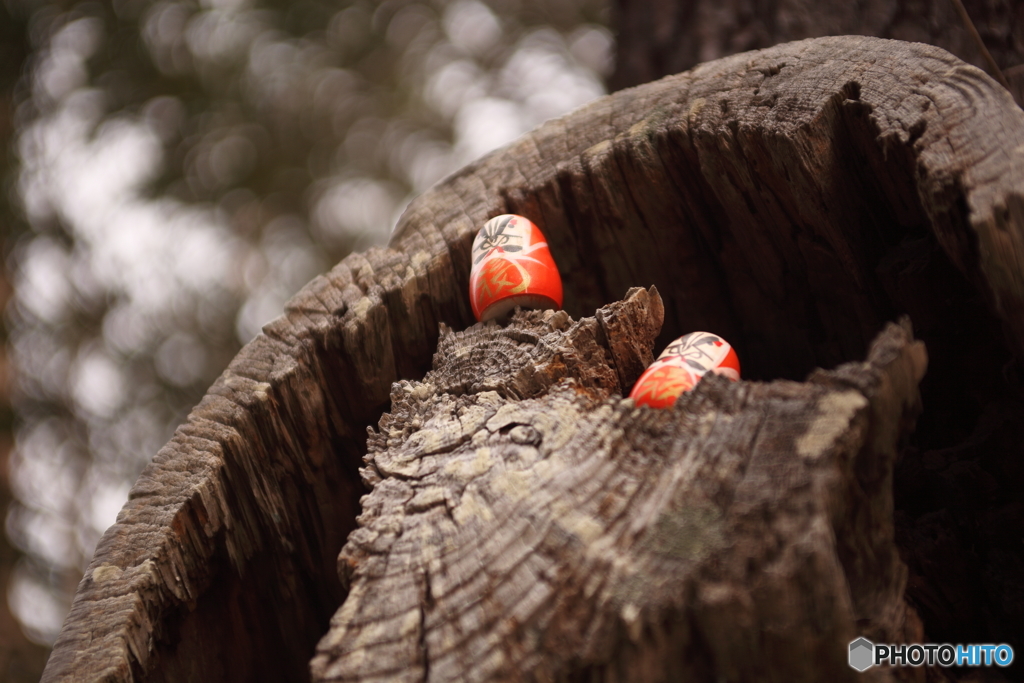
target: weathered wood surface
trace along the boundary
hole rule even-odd
[[[919,412],[918,384],[927,366],[924,346],[904,327],[889,325],[873,345],[867,361],[815,373],[807,382],[735,383],[713,375],[669,410],[638,408],[622,397],[637,375],[621,386],[612,348],[626,346],[648,358],[660,323],[660,296],[638,289],[628,298],[574,324],[564,312],[520,312],[505,329],[489,322],[442,335],[432,371],[421,381],[395,384],[390,411],[370,438],[365,475],[374,488],[340,557],[341,570],[350,577],[351,589],[313,661],[313,681],[513,681],[856,680],[842,645],[867,632],[879,643],[921,638],[919,624],[903,605],[906,572],[894,544],[891,478],[899,440]],[[621,322],[617,332],[600,323],[612,313]]]
[[[1019,539],[989,534],[965,552],[958,552],[965,518],[975,528],[1021,522],[1024,481],[1011,431],[1024,423],[1018,361],[1024,354],[1024,113],[985,75],[936,48],[858,37],[805,41],[708,63],[686,73],[603,99],[539,129],[444,181],[410,205],[389,247],[353,255],[299,292],[280,319],[244,349],[138,481],[117,523],[105,535],[85,576],[43,680],[297,680],[308,676],[308,663],[345,593],[335,572],[335,559],[360,511],[365,432],[389,407],[392,382],[422,378],[436,349],[439,322],[461,331],[472,322],[466,293],[471,235],[490,216],[508,211],[526,214],[544,229],[566,284],[566,311],[577,319],[618,298],[630,287],[656,285],[665,300],[665,323],[658,344],[691,329],[714,329],[740,350],[746,377],[757,380],[802,380],[814,369],[860,359],[886,322],[908,312],[930,356],[917,435],[896,468],[898,514],[901,468],[913,473],[909,514],[898,517],[897,535],[911,571],[906,595],[928,624],[944,624],[964,642],[1018,641],[1024,605],[1013,597],[1013,577],[1024,567]],[[968,608],[958,597],[973,580],[978,586]],[[943,515],[944,500],[968,501]],[[981,456],[977,444],[995,444]]]

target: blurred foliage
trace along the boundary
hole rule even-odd
[[[10,476],[15,497],[5,521],[8,535],[26,554],[15,570],[9,593],[12,607],[35,640],[52,641],[99,536],[114,520],[132,482],[239,348],[277,314],[297,288],[351,251],[384,242],[403,205],[446,174],[541,123],[601,94],[613,51],[602,0],[383,0],[298,0],[120,0],[76,2],[8,0],[9,16],[0,30],[27,48],[23,76],[13,96],[13,162],[7,178],[14,209],[5,204],[7,263],[16,294],[7,309],[8,349],[18,372],[12,400],[19,420]]]
[[[0,4],[0,169],[8,168],[14,156],[11,146],[13,135],[13,108],[14,92],[30,49],[27,31],[27,17],[12,11],[10,7]],[[0,600],[0,680],[12,683],[31,683],[39,679],[47,654],[46,648],[30,641],[23,632],[17,619],[11,612],[5,598]],[[7,388],[8,359],[4,349],[0,346],[0,512],[6,512],[12,501],[8,472],[13,438],[13,412]],[[25,227],[17,219],[13,210],[8,176],[0,173],[0,184],[4,189],[0,194],[0,235],[5,245]],[[5,596],[14,568],[29,561],[21,550],[10,543],[5,535],[0,535],[0,589],[4,589],[0,595]],[[0,307],[6,304],[10,293],[7,279],[0,270]],[[6,326],[0,325],[0,337],[6,340]]]

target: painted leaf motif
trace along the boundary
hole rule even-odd
[[[693,378],[689,373],[669,366],[657,369],[648,376],[641,378],[640,390],[634,397],[638,403],[649,403],[656,406],[673,402],[681,394],[694,386]]]
[[[529,273],[523,268],[514,262],[500,258],[493,258],[483,265],[477,284],[479,300],[491,302],[501,297],[520,293],[526,290],[531,280]]]

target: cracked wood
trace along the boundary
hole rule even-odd
[[[338,562],[350,590],[312,662],[313,681],[677,680],[853,680],[860,677],[847,664],[844,644],[863,632],[889,643],[920,635],[918,623],[902,602],[906,573],[893,542],[891,480],[897,445],[919,410],[918,383],[925,372],[926,353],[905,325],[888,325],[873,345],[867,361],[815,373],[807,382],[731,383],[713,374],[669,410],[638,408],[622,397],[637,375],[620,384],[610,348],[627,341],[647,359],[660,326],[651,322],[662,306],[657,291],[633,290],[627,298],[575,323],[563,312],[520,312],[505,329],[491,323],[442,334],[433,369],[420,382],[399,382],[392,391],[392,408],[370,437],[364,476],[373,487]],[[600,320],[618,321],[610,331]]]
[[[633,286],[656,285],[666,304],[661,344],[691,329],[713,329],[731,341],[743,358],[746,377],[757,380],[801,380],[814,370],[859,360],[886,322],[908,312],[930,353],[917,439],[900,463],[909,508],[896,517],[913,573],[907,591],[932,628],[958,642],[1018,641],[1023,606],[1014,597],[1024,563],[1018,538],[990,533],[969,554],[961,551],[958,527],[1020,529],[1019,425],[1023,425],[1018,361],[1024,348],[1024,179],[1024,113],[985,75],[937,48],[862,37],[838,37],[799,42],[704,64],[692,71],[599,100],[468,166],[411,203],[389,247],[353,255],[307,285],[235,360],[138,480],[116,522],[101,540],[44,673],[44,681],[303,680],[316,645],[346,593],[336,576],[335,559],[360,513],[365,432],[389,407],[392,382],[424,377],[444,323],[458,334],[473,322],[466,297],[471,236],[488,217],[521,212],[540,222],[566,282],[566,312],[576,318],[588,316]],[[839,548],[845,567],[864,563],[855,547]],[[731,593],[708,588],[706,604],[731,603]],[[885,477],[856,472],[861,487],[883,486]],[[611,364],[621,386],[628,358]],[[426,512],[441,508],[428,496],[417,503]]]

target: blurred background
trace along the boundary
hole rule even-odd
[[[292,293],[351,251],[383,243],[407,202],[447,174],[538,125],[609,91],[644,82],[734,52],[816,35],[858,33],[932,42],[983,68],[988,63],[949,0],[881,0],[813,7],[799,0],[618,0],[90,0],[86,1],[2,0],[0,10],[0,220],[4,351],[0,356],[0,509],[6,513],[0,547],[0,680],[36,681],[100,534],[113,522],[135,478],[237,351],[279,313]],[[982,0],[966,3],[983,40],[1018,92],[1023,82],[1024,2]]]

